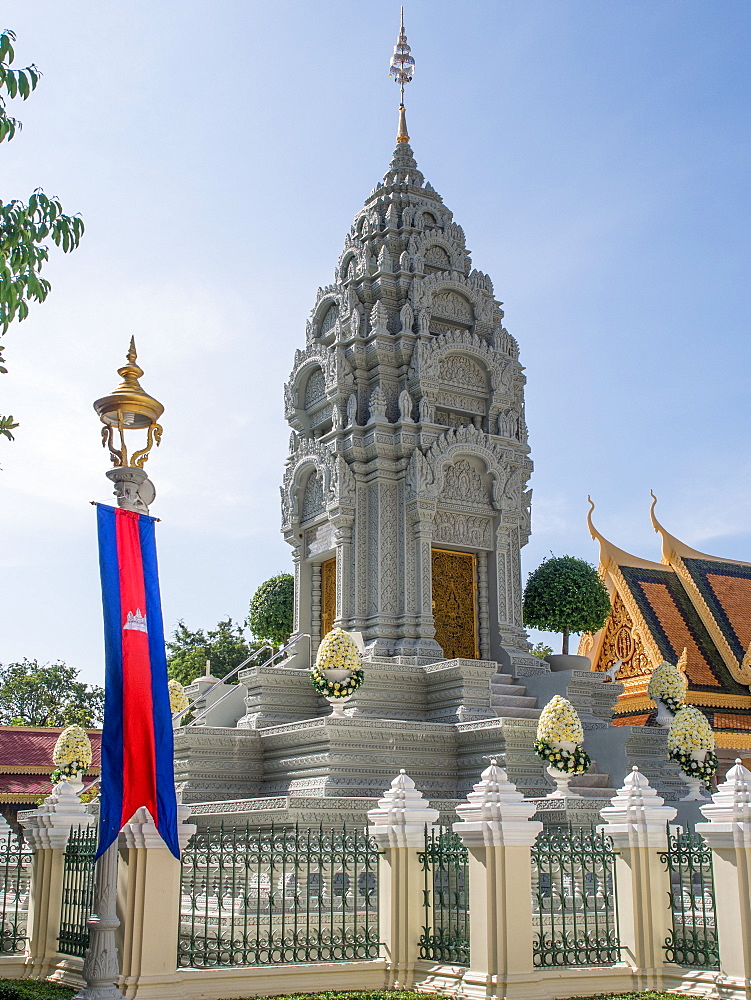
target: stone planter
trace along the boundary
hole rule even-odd
[[[656,703],[657,705],[657,711],[655,721],[657,725],[668,729],[672,724],[674,718],[674,714],[664,702],[658,699]]]
[[[328,681],[332,683],[340,682],[348,678],[352,675],[352,670],[348,668],[326,668],[321,671]]]
[[[576,670],[580,670],[591,671],[591,662],[589,657],[572,654],[551,654],[545,658],[550,666],[551,671]]]
[[[556,787],[554,791],[548,794],[547,799],[581,798],[581,795],[570,790],[569,784],[573,775],[567,772],[561,771],[550,763],[545,770],[555,783]],[[556,749],[571,751],[575,750],[577,743],[574,741],[562,741],[551,741],[551,745]],[[578,659],[588,659],[584,657],[575,657]]]
[[[352,675],[353,671],[348,668],[326,668],[321,671],[327,680],[332,683],[340,682],[348,678]],[[332,707],[331,717],[345,717],[344,706],[351,698],[352,694],[340,697],[326,696],[326,699]]]
[[[682,771],[683,778],[687,785],[689,790],[687,795],[683,797],[680,801],[701,801],[706,800],[707,794],[704,780],[700,778],[691,776]],[[692,759],[702,763],[706,759],[708,751],[704,749],[696,749],[691,752]]]

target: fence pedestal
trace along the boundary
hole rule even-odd
[[[699,808],[709,822],[696,825],[696,832],[702,836],[712,850],[716,906],[715,913],[720,961],[719,996],[751,1000],[751,774],[737,759],[735,765],[727,772],[726,779],[712,796],[712,803]]]
[[[126,997],[147,997],[161,993],[166,982],[177,981],[177,951],[180,915],[180,863],[169,851],[154,824],[148,810],[140,808],[121,832],[120,861],[118,868],[118,913],[122,932],[121,971],[118,986]],[[194,825],[184,823],[190,812],[187,806],[178,806],[178,828],[180,847],[184,848],[196,829]]]
[[[68,781],[61,781],[38,809],[21,812],[18,817],[26,839],[34,852],[27,922],[28,943],[26,961],[29,976],[45,978],[53,971],[60,959],[58,944],[60,928],[64,867],[64,853],[73,827],[85,827],[96,823],[95,817],[89,813]]]
[[[529,996],[529,982],[533,972],[533,941],[530,849],[542,827],[541,823],[530,820],[536,810],[536,803],[526,801],[493,760],[464,802],[455,809],[461,820],[452,826],[469,852],[469,909],[471,917],[470,966],[462,981],[462,995],[520,997]]]
[[[663,801],[635,765],[609,807],[604,808],[600,814],[607,824],[600,829],[612,840],[616,853],[615,869],[618,892],[616,901],[622,957],[633,966],[634,980],[633,988],[637,990],[659,989],[662,985],[665,942],[672,929],[670,902],[671,896],[670,875],[659,855],[668,850],[667,825],[676,815],[676,809],[665,805]]]
[[[376,841],[382,853],[379,859],[379,927],[388,973],[388,985],[409,988],[413,985],[415,964],[419,956],[419,942],[423,927],[423,871],[417,854],[425,848],[425,825],[433,826],[440,814],[424,800],[411,778],[402,770],[375,809],[368,811],[368,832]]]

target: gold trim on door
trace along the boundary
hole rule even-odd
[[[336,557],[321,563],[321,638],[325,637],[333,628],[336,615]]]
[[[477,558],[475,554],[432,548],[433,615],[436,632],[436,640],[441,646],[447,659],[460,658],[479,659],[477,615]]]

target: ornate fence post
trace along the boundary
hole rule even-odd
[[[403,768],[378,803],[378,807],[368,812],[368,833],[375,839],[382,854],[379,859],[379,925],[391,986],[410,987],[414,978],[414,969],[419,953],[419,943],[423,922],[423,871],[417,854],[425,848],[425,825],[432,826],[438,819],[439,813],[425,800]]]
[[[26,961],[30,976],[44,978],[50,973],[59,960],[58,941],[60,929],[65,850],[72,828],[91,826],[96,822],[96,817],[89,813],[68,781],[61,781],[37,809],[19,813],[19,821],[24,830],[24,836],[34,853],[27,925],[28,945]]]
[[[707,822],[696,825],[695,829],[705,840],[712,852],[716,906],[715,914],[720,961],[720,975],[718,986],[723,996],[723,987],[734,996],[751,997],[751,773],[737,760],[727,773],[726,779],[712,796],[712,803],[699,807]]]
[[[490,995],[523,995],[533,971],[533,942],[531,868],[530,849],[542,827],[542,823],[531,820],[537,807],[535,802],[526,801],[494,759],[467,797],[468,801],[456,807],[459,822],[453,823],[453,831],[459,835],[469,854],[470,968],[463,983],[478,986]]]
[[[181,895],[181,864],[167,848],[147,809],[142,806],[122,829],[120,843],[120,863],[118,871],[118,911],[122,928],[122,947],[119,986],[125,996],[131,996],[145,985],[155,985],[176,977]],[[181,851],[196,831],[195,825],[184,823],[190,814],[190,807],[178,805],[178,835]]]
[[[661,985],[664,957],[664,946],[671,929],[671,890],[670,875],[661,856],[668,850],[667,825],[676,815],[676,808],[665,806],[663,800],[650,785],[647,778],[634,766],[609,806],[601,810],[600,814],[607,824],[600,828],[604,834],[612,839],[616,853],[617,913],[622,954],[633,968],[635,977],[633,988],[639,990],[659,989]]]

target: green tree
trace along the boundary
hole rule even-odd
[[[0,723],[10,725],[62,727],[76,723],[87,728],[99,725],[103,719],[104,701],[104,689],[98,686],[90,686],[78,680],[79,670],[60,661],[40,665],[37,660],[25,660],[0,667]]]
[[[28,316],[30,301],[44,302],[51,288],[50,282],[41,276],[42,267],[48,259],[49,251],[45,241],[49,239],[66,253],[78,247],[85,226],[79,216],[65,215],[59,199],[45,195],[39,187],[26,201],[15,199],[8,202],[0,201],[0,337],[4,335],[14,319],[23,320]],[[0,142],[12,140],[21,129],[21,123],[7,112],[7,101],[15,99],[26,100],[37,87],[41,74],[34,64],[21,69],[13,69],[15,33],[6,29],[0,35]],[[18,425],[11,416],[0,416],[0,436],[13,440],[12,430]],[[0,343],[0,374],[7,374],[2,353],[4,348]]]
[[[293,629],[294,613],[294,579],[289,573],[282,573],[262,583],[253,596],[250,605],[250,612],[248,622],[251,631],[257,639],[280,645],[286,644]]]
[[[545,660],[547,656],[553,653],[553,648],[542,642],[539,642],[531,647],[529,651],[534,656],[542,660]]]
[[[245,637],[243,625],[234,622],[230,617],[219,622],[215,629],[191,631],[181,619],[167,644],[168,672],[170,677],[185,685],[205,674],[206,661],[210,660],[211,675],[220,679],[251,655],[261,644],[249,642]]]
[[[570,556],[562,556],[543,560],[539,567],[529,575],[524,593],[523,604],[523,620],[525,625],[544,631],[563,633],[562,652],[567,655],[570,632],[596,632],[604,625],[611,612],[611,604],[608,592],[594,567],[583,560]]]

